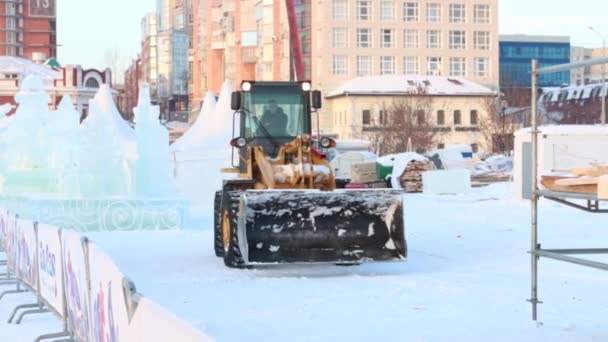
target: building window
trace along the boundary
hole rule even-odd
[[[369,20],[370,18],[370,9],[371,9],[369,0],[357,0],[357,19],[360,20]]]
[[[449,22],[452,23],[465,23],[466,21],[466,13],[465,4],[449,4]]]
[[[473,15],[474,23],[481,24],[489,24],[490,22],[490,6],[487,4],[474,4],[473,11]]]
[[[443,149],[445,148],[445,144],[444,143],[440,143],[436,146],[438,146],[437,149]]]
[[[455,125],[461,125],[461,111],[459,110],[455,110],[453,114],[453,121]]]
[[[345,75],[347,72],[347,56],[341,55],[334,55],[333,58],[332,69],[332,73],[335,75]]]
[[[414,56],[406,56],[405,58],[404,56],[403,69],[403,73],[407,75],[417,75],[419,72],[418,57]]]
[[[404,31],[404,48],[418,48],[419,44],[419,38],[418,40],[419,35],[417,30],[407,29],[405,30]]]
[[[422,125],[424,124],[426,120],[426,116],[424,110],[418,110],[415,112],[417,123],[418,125]]]
[[[470,124],[473,125],[477,125],[478,123],[478,111],[476,110],[471,110],[470,115]]]
[[[379,110],[378,119],[378,121],[380,125],[384,125],[385,123],[385,111],[383,110]]]
[[[394,0],[381,0],[380,6],[381,20],[386,21],[390,21],[394,20]]]
[[[418,3],[414,2],[406,2],[404,3],[403,12],[403,20],[407,22],[417,22],[418,20]]]
[[[358,28],[357,31],[357,47],[360,48],[367,48],[371,47],[371,42],[370,29],[366,28]]]
[[[427,11],[426,15],[427,19],[427,22],[434,23],[441,22],[441,4],[439,3],[428,3],[427,6]]]
[[[333,48],[346,48],[347,46],[347,29],[345,28],[333,28],[333,45],[332,43]]]
[[[359,77],[366,76],[370,76],[371,74],[371,57],[369,56],[357,56],[357,76]]]
[[[371,111],[369,110],[363,110],[362,113],[362,124],[365,125],[370,125],[371,123]]]
[[[450,31],[449,34],[449,45],[450,49],[465,49],[466,44],[465,39],[465,31],[456,30],[454,31]]]
[[[382,29],[381,32],[381,47],[384,48],[392,48],[393,46],[393,30],[389,29]]]
[[[98,82],[95,78],[91,77],[86,80],[85,85],[86,88],[99,88],[100,86]]]
[[[346,20],[347,18],[347,0],[333,0],[332,5],[333,15],[333,19],[336,20]]]
[[[489,50],[490,46],[490,33],[486,31],[475,31],[474,34],[474,49],[479,50]]]
[[[481,58],[475,57],[473,65],[474,65],[473,72],[474,76],[477,77],[487,77],[489,72],[489,62],[488,58]]]
[[[441,57],[427,57],[427,75],[436,76],[441,76],[442,62],[442,61]]]
[[[466,75],[465,65],[466,65],[464,57],[450,57],[449,74],[450,76],[459,77],[465,77]]]
[[[445,111],[443,110],[438,110],[437,113],[437,125],[445,125]]]
[[[427,48],[441,48],[441,31],[437,30],[427,30]]]
[[[380,74],[383,75],[394,74],[395,72],[395,57],[393,56],[381,56],[380,59]]]

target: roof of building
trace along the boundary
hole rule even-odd
[[[608,135],[608,126],[602,125],[550,125],[548,126],[539,126],[540,134],[547,135]],[[531,127],[527,127],[519,130],[514,133],[517,136],[531,135]]]
[[[383,75],[379,76],[371,76],[355,78],[345,83],[335,90],[329,93],[326,97],[329,98],[341,96],[364,95],[404,95],[416,93],[419,88],[424,88],[427,95],[440,96],[489,96],[496,95],[496,92],[486,87],[465,79],[456,77],[427,76],[417,75]]]
[[[511,35],[499,35],[499,42],[519,42],[542,43],[570,43],[570,36],[559,36],[537,35],[513,34]]]
[[[44,79],[48,80],[59,79],[63,76],[55,70],[48,66],[43,64],[37,64],[30,60],[18,57],[6,56],[0,56],[0,74],[20,74],[24,79],[26,75],[32,74]]]

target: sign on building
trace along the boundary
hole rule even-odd
[[[56,17],[56,0],[29,0],[29,11],[31,17],[46,17],[51,18]]]

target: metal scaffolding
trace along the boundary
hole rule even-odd
[[[592,213],[608,213],[608,209],[599,208],[601,201],[596,194],[584,194],[541,190],[538,186],[538,133],[538,110],[537,106],[538,92],[537,83],[539,75],[558,72],[595,65],[608,63],[608,57],[603,57],[586,61],[539,68],[537,60],[532,60],[532,68],[531,73],[532,81],[531,85],[532,89],[531,109],[532,123],[532,197],[531,204],[532,208],[531,219],[531,297],[528,301],[532,304],[532,319],[537,320],[537,305],[542,302],[538,300],[538,260],[542,257],[579,265],[608,271],[608,264],[572,256],[575,255],[595,255],[608,254],[608,248],[547,249],[542,249],[538,239],[538,202],[541,197],[581,210]],[[581,200],[586,201],[586,205],[578,204]]]

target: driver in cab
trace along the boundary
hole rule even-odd
[[[287,136],[286,130],[288,118],[284,112],[282,108],[277,105],[276,101],[271,99],[265,109],[261,118],[260,123],[263,127],[261,127],[258,131],[262,130],[261,135],[265,135],[265,133],[274,137],[283,137]],[[263,132],[265,128],[266,132]]]

